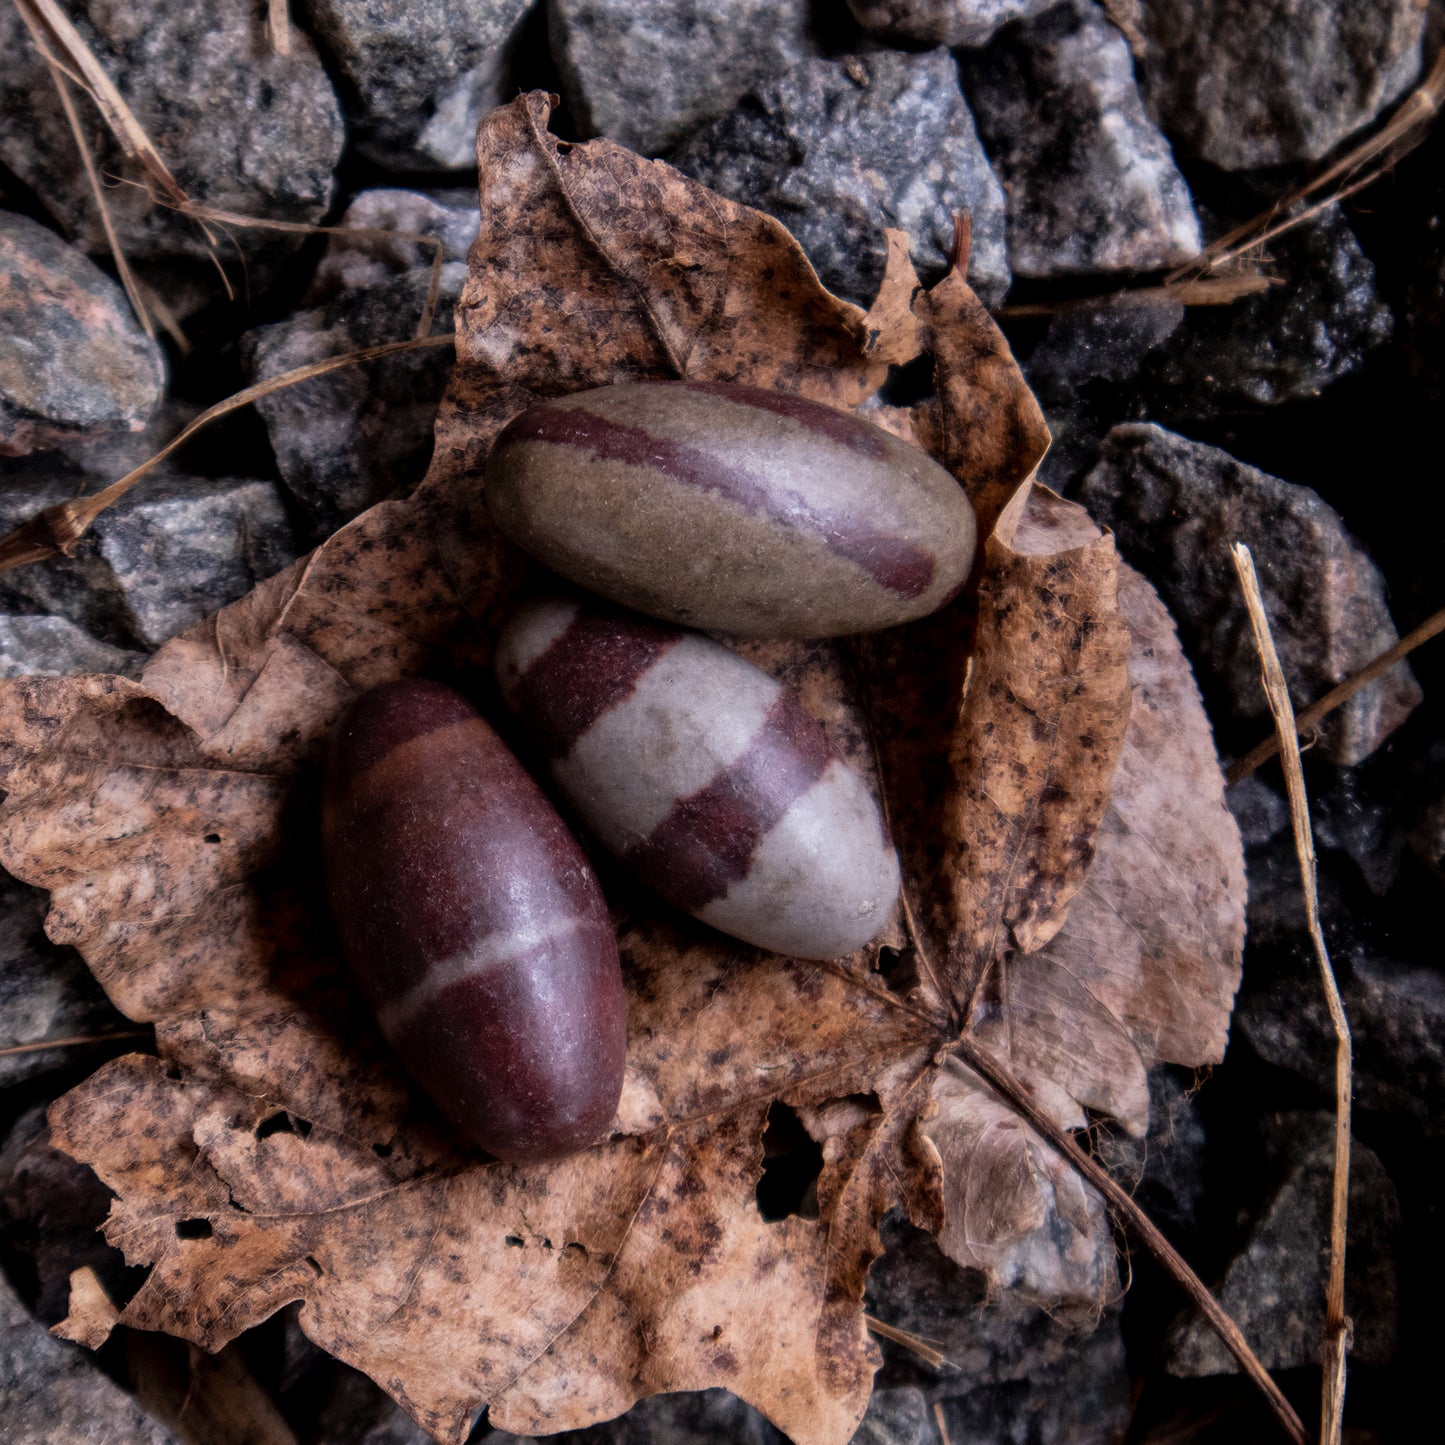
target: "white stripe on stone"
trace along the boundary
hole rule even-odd
[[[729,934],[785,955],[820,959],[844,957],[867,944],[883,928],[899,892],[900,876],[897,853],[885,839],[878,808],[862,779],[839,761],[832,761],[816,783],[799,797],[761,841],[754,853],[748,874],[722,897],[698,911],[697,917]]]
[[[446,989],[472,976],[509,965],[542,945],[563,941],[579,931],[582,920],[576,916],[556,916],[538,923],[525,924],[507,932],[493,932],[478,940],[467,950],[432,964],[420,981],[399,997],[388,1002],[378,1012],[378,1023],[388,1037],[405,1028]]]
[[[756,739],[782,686],[742,659],[704,638],[685,635],[656,659],[639,680],[631,694],[597,718],[566,756],[553,763],[554,776],[592,829],[610,849],[620,853],[646,839],[680,799],[699,791],[742,756]]]
[[[575,603],[562,598],[545,598],[524,607],[508,626],[497,656],[498,684],[508,707],[515,707],[515,690],[522,677],[571,626],[580,611]]]

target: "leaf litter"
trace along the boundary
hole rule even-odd
[[[960,1040],[1019,1079],[1045,1117],[1067,1129],[1104,1114],[1142,1133],[1151,1063],[1205,1064],[1222,1056],[1243,941],[1243,861],[1203,709],[1163,605],[1080,509],[1032,483],[1048,433],[1004,341],[957,271],[924,293],[895,237],[880,296],[867,312],[828,294],[781,225],[605,140],[570,147],[548,134],[549,100],[538,92],[492,112],[479,133],[482,226],[457,314],[457,363],[428,477],[413,496],[377,505],[289,569],[160,650],[141,677],[23,678],[0,684],[0,863],[51,894],[50,936],[78,948],[118,1008],[156,1031],[157,1055],[118,1058],[52,1106],[53,1142],[93,1167],[116,1195],[105,1235],[149,1275],[113,1318],[81,1289],[72,1328],[94,1343],[115,1320],[215,1350],[293,1300],[308,1337],[379,1382],[436,1439],[460,1443],[482,1404],[494,1425],[525,1434],[579,1428],[658,1392],[726,1386],[803,1445],[846,1441],[864,1415],[878,1358],[861,1307],[883,1213],[899,1208],[959,1262],[1061,1309],[1096,1310],[1119,1286],[1103,1200],[954,1050]],[[749,656],[796,686],[841,748],[881,782],[908,879],[906,917],[863,955],[829,965],[782,959],[726,940],[628,893],[621,945],[630,998],[628,1075],[610,1139],[546,1167],[503,1166],[465,1149],[395,1065],[347,979],[322,903],[315,808],[317,746],[355,692],[405,673],[444,677],[486,702],[491,639],[536,570],[493,529],[479,501],[478,470],[498,429],[534,399],[625,379],[675,376],[776,387],[864,413],[929,447],[972,493],[987,535],[976,586],[932,619],[847,643],[748,644]],[[816,1214],[765,1220],[756,1203],[770,1109],[790,1106],[822,1149]],[[937,396],[911,412],[877,400],[888,372],[929,351]],[[884,970],[882,946],[904,951],[911,968]]]

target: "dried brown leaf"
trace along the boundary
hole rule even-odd
[[[159,1056],[116,1059],[52,1108],[55,1141],[92,1165],[117,1195],[106,1235],[150,1273],[119,1319],[215,1349],[292,1300],[311,1339],[374,1377],[439,1440],[460,1441],[483,1402],[498,1426],[529,1434],[581,1427],[655,1392],[726,1385],[802,1443],[846,1441],[865,1410],[877,1357],[860,1306],[883,1212],[896,1207],[994,1280],[1093,1305],[1115,1282],[1102,1205],[1038,1137],[949,1052],[976,995],[971,1045],[1004,1057],[1060,1118],[1099,1106],[1135,1124],[1139,1106],[1121,1059],[1203,1055],[1222,1034],[1233,978],[1227,928],[1145,931],[1130,977],[1111,977],[1082,925],[1092,848],[1130,708],[1113,547],[1071,506],[1021,484],[1043,445],[1031,399],[994,326],[957,276],[923,298],[898,244],[879,300],[868,313],[828,295],[778,224],[604,141],[569,149],[546,134],[547,100],[534,94],[490,115],[479,134],[483,224],[458,318],[458,363],[429,479],[414,497],[374,507],[301,562],[160,651],[141,678],[22,679],[0,685],[0,863],[52,893],[51,935],[78,947],[120,1009],[155,1026]],[[976,653],[971,601],[859,652],[828,644],[747,644],[750,657],[796,686],[843,751],[872,778],[876,743],[915,892],[927,892],[930,950],[918,988],[883,977],[871,953],[828,967],[772,957],[638,906],[621,942],[630,995],[628,1072],[611,1139],[561,1163],[520,1170],[466,1150],[385,1051],[337,959],[320,887],[313,801],[317,742],[354,692],[400,674],[425,673],[472,685],[529,567],[493,530],[479,503],[478,470],[495,430],[532,397],[633,376],[677,374],[791,388],[936,439],[996,521],[983,563]],[[823,1148],[816,1216],[765,1220],[755,1201],[770,1109],[791,1107]],[[1186,670],[1148,674],[1149,653],[1131,662],[1162,723],[1140,734],[1141,771],[1170,772],[1168,709],[1196,707]],[[938,353],[939,401],[913,417],[872,401],[890,366],[909,361],[925,330]],[[1165,968],[1182,967],[1205,1003],[1166,997]],[[1195,736],[1198,798],[1219,785],[1212,754]],[[857,704],[858,673],[869,681],[874,737]],[[89,1333],[96,1314],[80,1293],[71,1325]],[[1119,798],[1120,833],[1142,826]],[[1212,900],[1224,923],[1239,899]]]

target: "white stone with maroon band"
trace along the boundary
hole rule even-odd
[[[781,953],[810,958],[844,957],[867,944],[886,923],[899,891],[899,864],[880,812],[864,781],[833,752],[820,725],[788,689],[715,641],[590,604],[546,598],[526,605],[503,632],[495,662],[502,694],[547,758],[555,781],[604,846],[671,902],[727,933]]]

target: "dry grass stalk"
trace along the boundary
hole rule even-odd
[[[124,496],[162,460],[208,424],[260,398],[342,368],[396,354],[433,347],[455,345],[452,333],[447,333],[365,348],[325,359],[266,380],[232,395],[201,413],[155,455],[98,493],[49,507],[0,540],[0,572],[65,555],[69,557],[96,517]]]
[[[64,57],[71,69],[67,71],[95,102],[113,135],[127,155],[134,159],[165,196],[178,206],[189,199],[145,130],[93,52],[55,0],[11,0],[31,31],[44,37],[44,43]]]
[[[101,181],[98,175],[69,89],[70,73],[56,60],[39,25],[25,7],[20,6],[18,12],[47,68],[73,136],[94,197],[117,272],[137,320],[148,336],[154,338],[155,330],[140,288],[119,242]]]
[[[1034,1102],[1029,1088],[965,1036],[957,1044],[958,1060],[967,1065],[1030,1124],[1109,1203],[1120,1219],[1136,1234],[1187,1293],[1244,1372],[1259,1389],[1294,1445],[1308,1445],[1308,1435],[1297,1413],[1247,1343],[1241,1331],[1179,1253],[1123,1187],[1064,1130],[1058,1127]]]
[[[1343,1305],[1350,1148],[1351,1071],[1351,1035],[1319,920],[1316,862],[1295,720],[1286,682],[1273,641],[1250,551],[1238,542],[1231,549],[1261,660],[1264,687],[1276,725],[1288,792],[1295,845],[1299,859],[1307,921],[1336,1038],[1336,1119],[1330,1239],[1330,1261],[1326,1303],[1321,1445],[1341,1445],[1347,1358],[1351,1327]]]
[[[290,56],[292,49],[288,0],[268,0],[268,33],[274,52],[282,56]]]
[[[956,1365],[951,1361],[928,1339],[915,1333],[887,1323],[865,1312],[864,1320],[867,1327],[872,1333],[905,1347],[935,1369],[943,1368],[956,1369]]]
[[[103,1034],[67,1037],[43,1040],[0,1048],[0,1058],[4,1058],[38,1052],[149,1036],[151,1031],[147,1029],[132,1029]]]
[[[942,1401],[937,1401],[932,1405],[932,1410],[941,1445],[952,1445],[943,1410]]]
[[[1354,146],[1310,181],[1206,247],[1199,256],[1171,272],[1165,283],[1206,275],[1238,263],[1248,255],[1377,180],[1424,140],[1445,99],[1445,50],[1441,50],[1424,81],[1411,93],[1381,130]],[[1303,204],[1322,192],[1328,193],[1312,205]]]
[[[1246,296],[1261,293],[1275,283],[1273,278],[1257,272],[1242,272],[1233,275],[1172,281],[1156,286],[1120,289],[1101,294],[1052,302],[1033,303],[1003,306],[993,313],[1001,319],[1019,319],[1045,317],[1076,311],[1098,311],[1123,305],[1173,303],[1188,306],[1230,305]]]
[[[1445,630],[1445,608],[1428,618],[1361,669],[1311,704],[1293,719],[1297,735],[1305,735],[1326,716],[1385,673],[1417,648]],[[1231,785],[1251,774],[1280,751],[1280,740],[1277,732],[1264,740],[1226,771],[1226,780]]]

